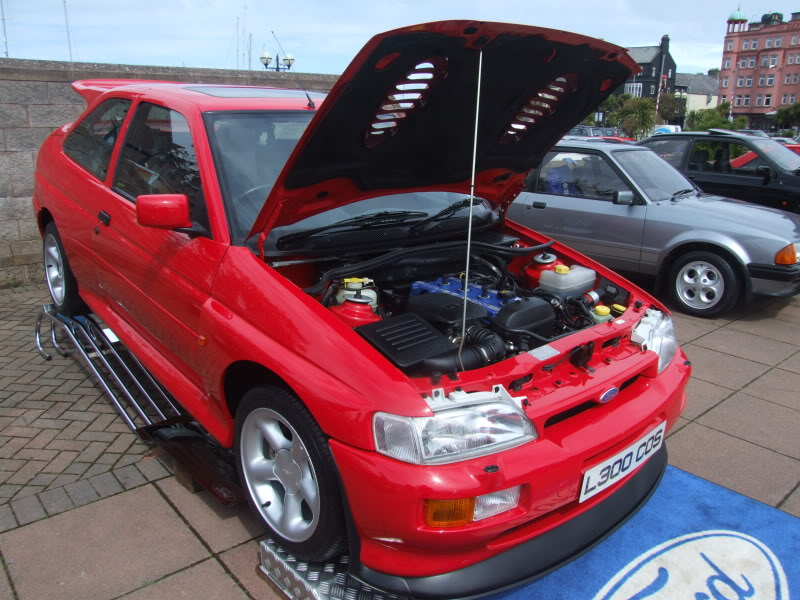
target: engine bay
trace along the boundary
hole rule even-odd
[[[516,238],[503,237],[473,243],[468,277],[463,243],[442,243],[398,250],[360,261],[349,261],[319,274],[318,283],[306,289],[403,372],[413,377],[447,374],[481,368],[544,345],[551,341],[611,319],[625,311],[631,294],[590,269],[551,252],[550,243],[527,247]]]

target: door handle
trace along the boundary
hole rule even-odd
[[[109,226],[110,224],[111,216],[107,213],[104,211],[100,211],[98,214],[98,218],[100,222],[104,225]]]
[[[538,209],[542,209],[546,208],[546,202],[540,201],[535,201],[532,203],[532,207]]]

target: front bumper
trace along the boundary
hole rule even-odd
[[[541,535],[485,560],[451,572],[424,577],[399,577],[375,571],[358,562],[351,566],[351,573],[371,586],[394,594],[421,599],[462,599],[475,598],[536,579],[587,551],[628,520],[647,500],[655,490],[667,466],[667,453],[665,445],[632,476],[610,496],[590,509]]]
[[[751,279],[753,294],[781,297],[797,295],[800,291],[800,264],[791,265],[749,264],[747,268]]]

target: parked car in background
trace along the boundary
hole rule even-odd
[[[750,129],[741,129],[735,131],[738,133],[755,136],[760,137],[767,138],[770,136],[762,130]]]
[[[525,189],[509,209],[508,217],[545,233],[575,248],[614,270],[653,277],[659,287],[682,311],[696,316],[711,317],[725,313],[739,300],[755,294],[782,296],[800,293],[800,215],[701,193],[691,182],[655,154],[644,147],[619,144],[600,144],[565,140],[547,154],[540,167],[532,171]]]
[[[799,143],[795,138],[787,137],[776,136],[771,138],[775,141],[788,146],[796,145]]]
[[[565,132],[639,68],[622,47],[560,30],[473,21],[448,21],[411,26],[376,36],[361,50],[327,96],[296,90],[96,79],[72,84],[89,104],[83,116],[52,133],[38,153],[33,204],[43,238],[46,278],[55,307],[64,316],[90,308],[175,398],[184,412],[235,462],[243,490],[275,541],[302,561],[321,561],[349,551],[348,571],[371,586],[416,599],[476,597],[541,575],[589,547],[619,526],[651,495],[667,465],[664,441],[684,406],[691,368],[675,339],[671,316],[662,303],[617,274],[556,241],[502,217],[533,165]],[[478,131],[474,85],[483,63]],[[534,257],[555,257],[541,266]]]
[[[690,179],[705,192],[731,198],[735,198],[762,205],[797,212],[800,208],[800,156],[785,146],[769,138],[732,131],[712,129],[708,131],[663,134],[643,140],[639,144],[650,149]],[[751,153],[757,158],[744,161],[737,166],[736,159]]]

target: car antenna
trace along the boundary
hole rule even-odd
[[[305,94],[308,100],[308,102],[307,107],[312,109],[316,108],[315,104],[310,96],[310,95],[306,90]]]
[[[469,213],[467,231],[467,239],[466,256],[463,286],[463,306],[460,341],[457,357],[461,369],[464,370],[463,362],[461,357],[466,335],[466,327],[469,273],[470,263],[473,211],[478,135],[479,112],[482,71],[482,48],[478,56],[477,84],[473,149],[469,202]]]

